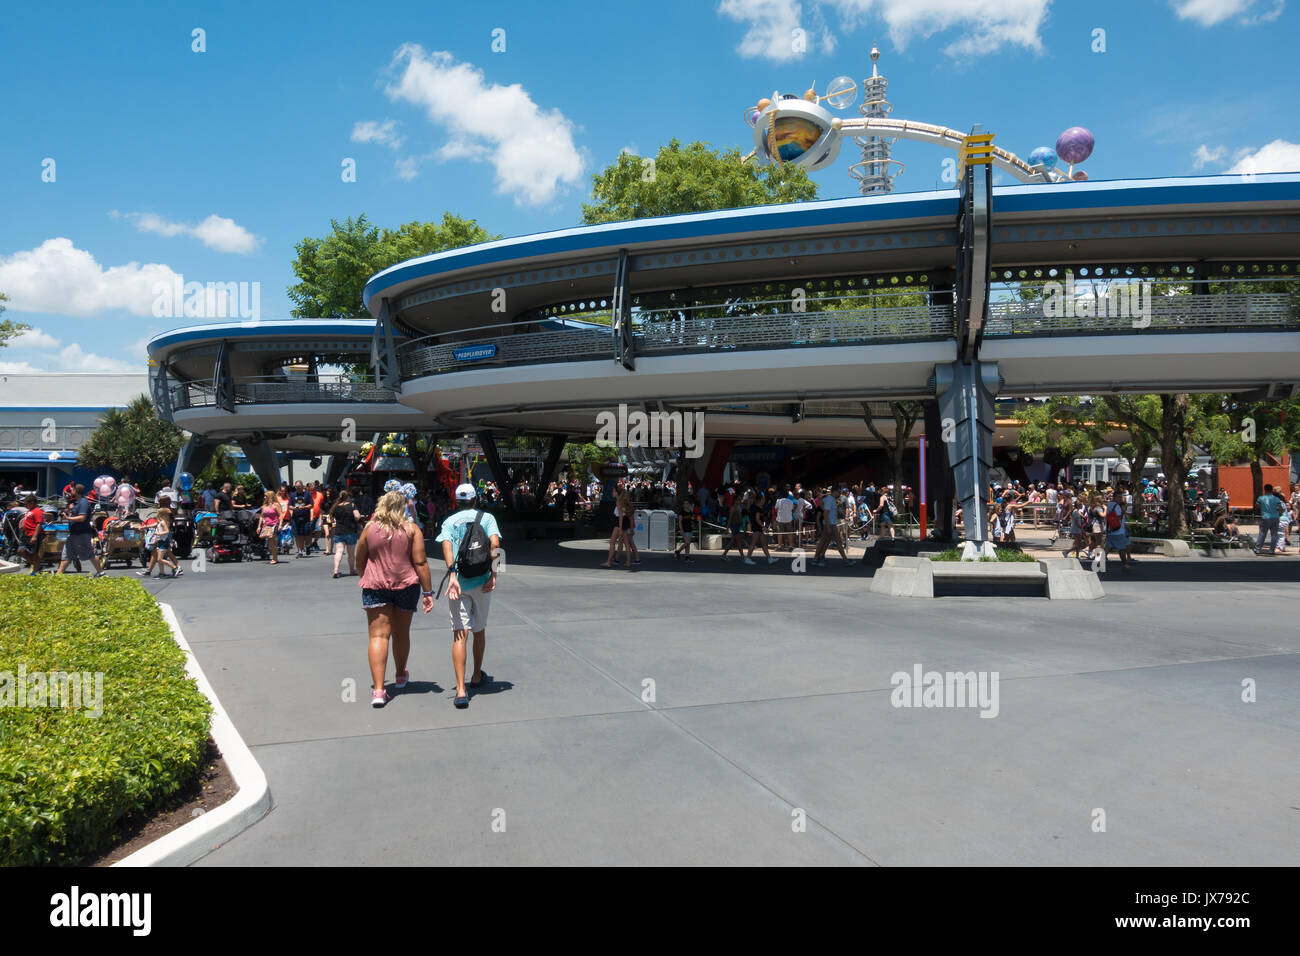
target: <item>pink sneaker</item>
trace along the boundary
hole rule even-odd
[[[395,690],[401,690],[406,687],[409,680],[409,670],[403,670],[397,677],[395,684]]]
[[[392,699],[386,690],[381,689],[373,691],[371,704],[373,708],[382,708]]]

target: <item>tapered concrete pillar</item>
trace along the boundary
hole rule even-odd
[[[957,361],[948,366],[935,366],[935,386],[940,418],[939,440],[944,444],[954,477],[956,498],[962,509],[966,541],[971,546],[963,550],[992,554],[987,508],[988,471],[992,463],[992,436],[995,425],[993,399],[1001,385],[996,363],[964,362]]]

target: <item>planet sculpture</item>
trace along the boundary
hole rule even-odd
[[[1056,143],[1056,152],[1060,159],[1072,165],[1085,161],[1091,154],[1095,145],[1093,134],[1088,130],[1082,127],[1071,127],[1061,134]]]
[[[1034,149],[1030,154],[1029,160],[1031,165],[1041,165],[1047,169],[1051,169],[1055,168],[1058,162],[1058,156],[1055,150],[1047,146],[1041,146]]]
[[[1079,182],[1088,181],[1088,175],[1086,171],[1082,170],[1076,170],[1072,175],[1072,180]]]

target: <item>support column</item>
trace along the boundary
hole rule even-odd
[[[330,485],[338,483],[343,474],[346,469],[348,462],[348,458],[347,454],[341,453],[331,454],[325,473],[325,484]]]
[[[630,272],[630,260],[626,249],[621,249],[619,255],[616,270],[612,304],[611,328],[613,337],[614,359],[630,371],[635,369],[634,352],[634,343],[631,324],[631,301],[628,291],[628,284]]]
[[[987,509],[988,470],[992,463],[992,436],[995,425],[993,399],[1001,385],[996,363],[969,363],[955,362],[948,366],[935,366],[935,386],[940,417],[940,444],[944,445],[953,470],[957,498],[962,510],[967,545],[963,549],[963,560],[985,555],[992,556],[993,546],[988,532]]]
[[[384,298],[382,302],[376,325],[371,348],[371,363],[374,370],[376,386],[395,389],[400,387],[400,371],[396,354],[395,343],[388,299]]]
[[[151,397],[163,420],[174,423],[174,418],[168,374],[169,363],[164,361],[156,364],[151,363],[149,378]]]
[[[942,418],[938,401],[930,400],[924,403],[925,409],[924,428],[927,439],[926,483],[928,496],[933,507],[930,512],[937,536],[942,540],[955,540],[954,517],[954,489],[953,473],[948,453],[949,446],[943,442]]]
[[[481,433],[477,437],[487,459],[495,482],[502,494],[507,507],[514,511],[515,506],[514,502],[513,489],[518,480],[518,476],[509,477],[501,461],[494,437],[491,433]]]
[[[265,490],[277,490],[281,483],[279,462],[275,449],[266,440],[247,439],[240,442],[240,446],[254,473],[261,482]]]
[[[235,388],[230,366],[229,344],[223,340],[219,346],[214,366],[213,381],[215,400],[217,406],[232,414],[235,410]]]
[[[204,469],[212,459],[219,445],[217,442],[206,440],[197,435],[192,435],[180,451],[174,470],[172,482],[173,487],[179,487],[179,477],[182,472],[188,472],[195,476]]]
[[[551,444],[543,468],[543,472],[537,484],[538,491],[535,497],[537,511],[541,509],[544,503],[545,493],[554,476],[567,439],[565,435],[556,435],[551,437]]]

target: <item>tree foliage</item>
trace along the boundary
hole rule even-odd
[[[699,140],[684,146],[675,138],[658,150],[651,167],[646,159],[627,152],[621,153],[615,162],[593,176],[592,202],[582,205],[582,223],[589,225],[635,219],[817,199],[817,187],[802,167],[741,163],[741,151],[733,147],[720,152]]]
[[[149,495],[167,479],[166,470],[174,464],[184,442],[184,431],[160,417],[148,396],[140,395],[124,409],[114,409],[105,414],[96,428],[78,450],[78,464],[88,468],[112,471],[139,482],[144,493]]]
[[[374,274],[407,259],[499,238],[480,227],[477,222],[446,212],[439,223],[413,221],[393,229],[381,229],[371,224],[365,214],[344,221],[330,220],[331,231],[322,238],[307,237],[296,245],[296,257],[291,267],[299,281],[286,290],[294,305],[291,315],[304,318],[339,318],[365,315],[362,294],[365,284]]]
[[[15,337],[25,331],[29,330],[29,326],[22,323],[17,323],[10,320],[0,321],[0,347],[4,347],[7,343],[8,339]],[[0,303],[7,301],[8,297],[0,292]],[[5,311],[5,306],[0,304],[0,315]]]

